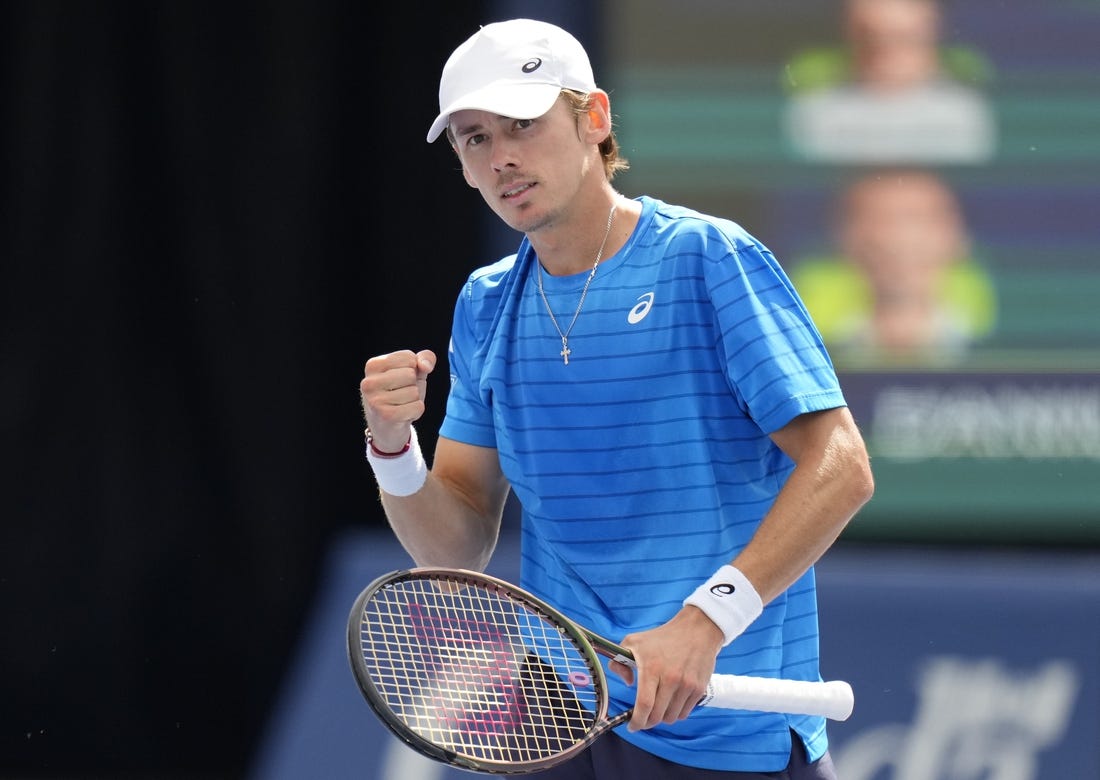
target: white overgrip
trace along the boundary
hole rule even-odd
[[[843,721],[851,715],[854,708],[854,694],[850,684],[844,681],[815,682],[722,674],[717,674],[712,677],[705,694],[698,706],[702,706],[801,715],[823,716],[829,719]]]

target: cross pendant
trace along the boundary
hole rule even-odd
[[[569,355],[572,353],[568,346],[568,342],[566,337],[563,337],[562,340],[563,348],[559,353],[563,358],[565,366],[569,364]]]

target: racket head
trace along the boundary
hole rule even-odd
[[[465,570],[418,568],[389,573],[375,580],[357,597],[349,617],[347,642],[350,665],[362,693],[379,719],[403,742],[432,759],[468,770],[492,774],[528,773],[556,765],[580,752],[595,738],[621,720],[607,720],[608,699],[605,673],[585,631],[537,597],[495,577]]]

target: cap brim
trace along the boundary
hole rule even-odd
[[[550,111],[561,91],[561,86],[554,84],[503,84],[497,83],[464,95],[444,108],[436,118],[429,130],[426,139],[430,143],[435,141],[447,127],[451,114],[464,110],[479,110],[518,119],[534,119]]]

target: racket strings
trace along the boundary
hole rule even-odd
[[[598,689],[600,677],[593,664],[598,663],[580,650],[572,638],[542,614],[482,586],[415,579],[394,582],[376,592],[364,607],[360,632],[363,657],[372,681],[392,713],[414,732],[432,743],[480,762],[535,762],[563,752],[582,741],[595,724],[603,692]]]

